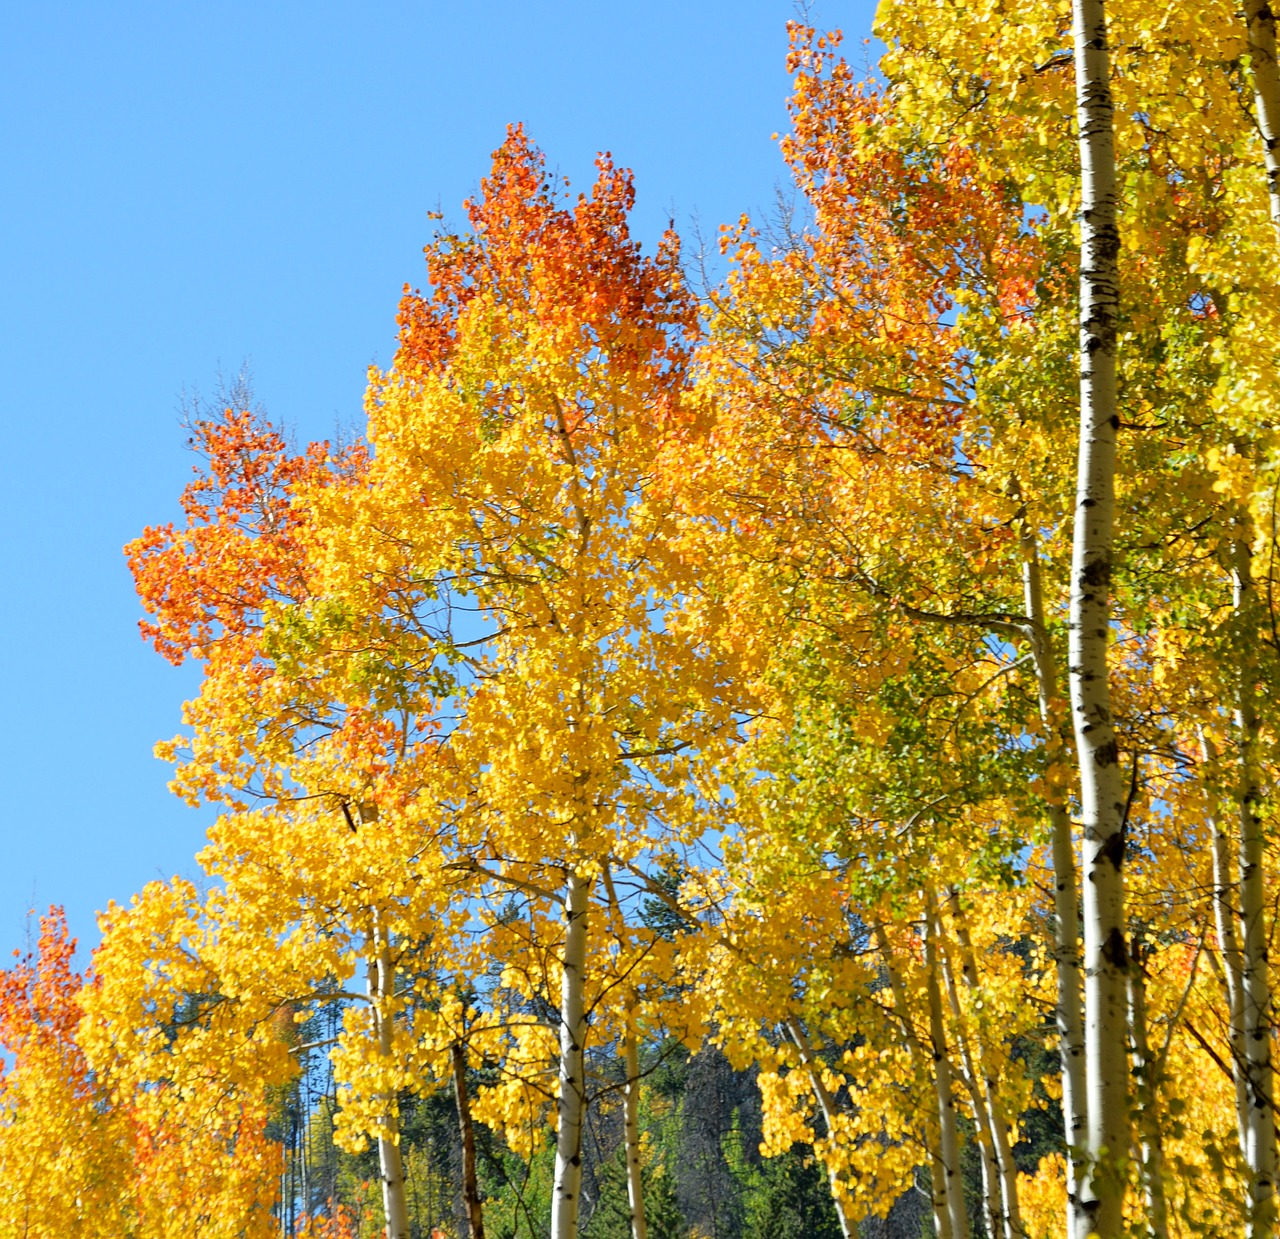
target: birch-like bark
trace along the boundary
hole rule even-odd
[[[836,1130],[835,1118],[837,1113],[836,1102],[822,1079],[822,1066],[815,1056],[811,1045],[798,1019],[794,1016],[789,1016],[786,1021],[786,1028],[797,1049],[801,1063],[809,1077],[822,1115],[828,1137],[834,1139]],[[837,1176],[829,1166],[828,1171],[833,1203],[843,1238],[852,1239],[856,1232],[848,1216],[845,1203],[837,1185]]]
[[[1280,66],[1277,61],[1276,17],[1269,0],[1244,0],[1244,12],[1247,28],[1255,100],[1256,118],[1263,145],[1272,222],[1280,232]]]
[[[987,1112],[1000,1188],[1004,1234],[1007,1239],[1025,1239],[1018,1190],[1018,1169],[1013,1156],[1009,1122],[1000,1104],[997,1093],[997,1071],[988,1048],[979,1036],[978,1049],[979,1084]],[[957,889],[952,886],[948,899],[961,956],[962,974],[967,988],[976,992],[978,985],[978,973],[970,934]],[[958,1009],[958,999],[953,995],[953,1002]],[[957,1014],[958,1025],[963,1027],[963,1022]]]
[[[582,1170],[582,1135],[585,1112],[585,1010],[584,987],[590,883],[571,869],[568,879],[564,905],[565,933],[560,1018],[560,1059],[557,1103],[558,1123],[552,1209],[551,1239],[577,1239]]]
[[[640,1083],[639,1046],[633,1019],[628,1015],[624,1038],[624,1062],[626,1074],[626,1084],[624,1096],[624,1133],[629,1213],[632,1239],[647,1239],[647,1228],[644,1205],[639,1117]]]
[[[992,1239],[1007,1239],[1009,1232],[1005,1221],[1003,1203],[1003,1184],[996,1156],[991,1117],[981,1079],[971,1052],[953,970],[949,962],[947,951],[943,949],[939,954],[939,961],[955,1027],[961,1080],[968,1094],[981,1156],[981,1173],[983,1188],[983,1208],[986,1234]]]
[[[1247,531],[1234,542],[1233,569],[1239,676],[1236,715],[1240,770],[1239,805],[1240,820],[1239,863],[1242,963],[1241,990],[1247,1111],[1245,1152],[1250,1174],[1248,1235],[1253,1239],[1272,1235],[1277,1224],[1276,1191],[1277,1160],[1272,1053],[1273,1014],[1264,911],[1264,842],[1258,808],[1260,790],[1256,764],[1259,724],[1256,711],[1250,650],[1255,602],[1251,568],[1251,540]],[[1244,0],[1257,123],[1262,140],[1271,218],[1280,240],[1280,66],[1277,62],[1276,17],[1269,0]]]
[[[1084,1034],[1080,948],[1079,893],[1072,827],[1063,788],[1051,783],[1046,794],[1051,834],[1051,852],[1054,870],[1054,949],[1056,969],[1056,1019],[1059,1035],[1059,1052],[1066,1151],[1067,1239],[1086,1239],[1087,1232],[1079,1230],[1080,1181],[1078,1152],[1085,1146],[1087,1129]],[[1045,726],[1050,765],[1066,765],[1057,707],[1062,700],[1058,671],[1047,629],[1037,539],[1024,504],[1020,525],[1025,609],[1031,623],[1030,638],[1036,675],[1039,712]]]
[[[1233,900],[1237,893],[1231,855],[1231,842],[1215,784],[1218,769],[1217,754],[1212,742],[1202,734],[1201,741],[1207,774],[1206,785],[1211,843],[1214,917],[1229,1015],[1228,1031],[1232,1077],[1234,1086],[1238,1137],[1242,1157],[1247,1159],[1249,1138],[1249,1109],[1244,1048],[1244,1005],[1242,976],[1243,966],[1237,926],[1237,915]]]
[[[1155,1077],[1157,1066],[1150,1050],[1147,1028],[1145,981],[1139,961],[1135,959],[1129,968],[1128,979],[1132,1065],[1135,1087],[1136,1110],[1135,1117],[1141,1155],[1141,1177],[1145,1200],[1147,1233],[1151,1239],[1169,1239],[1168,1213],[1164,1184],[1164,1164],[1160,1118],[1157,1110],[1158,1082]]]
[[[883,926],[877,923],[873,928],[873,933],[887,972],[894,1004],[894,1011],[898,1018],[909,1053],[919,1072],[929,1072],[929,1060],[916,1032],[907,1000],[905,986],[893,958]],[[926,1124],[925,1142],[930,1161],[931,1179],[931,1203],[936,1239],[958,1239],[953,1230],[947,1192],[947,1175],[940,1148],[940,1131],[935,1110],[930,1110]]]
[[[1248,1110],[1246,1157],[1249,1175],[1249,1239],[1272,1238],[1277,1221],[1276,1198],[1277,1150],[1272,1053],[1273,1018],[1265,911],[1264,866],[1264,834],[1258,806],[1261,795],[1257,753],[1259,729],[1250,643],[1257,604],[1251,572],[1251,545],[1246,535],[1234,541],[1233,556],[1234,611],[1238,627],[1236,652],[1238,677],[1235,723],[1237,742],[1239,831],[1240,939],[1242,950],[1242,992],[1245,1072]]]
[[[1116,364],[1119,236],[1107,25],[1103,0],[1072,0],[1081,178],[1080,331],[1080,427],[1070,600],[1070,690],[1080,778],[1083,823],[1085,999],[1086,1165],[1080,1193],[1080,1233],[1118,1239],[1123,1228],[1124,1160],[1129,1144],[1126,1052],[1127,974],[1123,881],[1125,797],[1111,709],[1108,661],[1117,432]]]
[[[394,1097],[383,1095],[378,1098],[384,1107],[377,1143],[384,1215],[386,1220],[385,1239],[410,1239],[406,1189],[399,1139],[399,1124]],[[395,970],[389,945],[376,912],[373,921],[373,950],[368,960],[367,973],[367,990],[380,1056],[389,1061],[393,1051],[393,1025],[390,1004],[394,996]]]
[[[925,953],[926,957],[926,982],[936,1101],[940,1136],[939,1149],[945,1176],[947,1206],[952,1233],[956,1239],[969,1239],[968,1213],[964,1203],[963,1181],[960,1171],[960,1143],[952,1082],[952,1076],[939,983],[938,935],[939,929],[937,907],[932,892],[927,891],[926,898]]]
[[[451,1049],[451,1061],[462,1156],[463,1200],[468,1215],[469,1239],[484,1239],[483,1207],[478,1185],[475,1140],[466,1073],[466,1052],[462,1042],[455,1042]]]

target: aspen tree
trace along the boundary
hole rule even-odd
[[[586,1029],[584,992],[590,883],[576,872],[570,872],[564,908],[565,928],[562,961],[559,1076],[556,1103],[558,1117],[551,1239],[572,1239],[577,1234],[582,1178],[582,1143],[586,1104],[585,1053]]]
[[[1083,1149],[1087,1126],[1086,1111],[1085,1055],[1080,950],[1079,897],[1074,839],[1066,796],[1060,780],[1053,779],[1046,797],[1050,823],[1054,894],[1054,935],[1057,993],[1056,1014],[1065,1136],[1069,1234],[1075,1239],[1080,1219],[1075,1207],[1080,1193],[1078,1150]],[[1062,700],[1057,666],[1046,623],[1039,547],[1025,502],[1020,506],[1019,535],[1023,564],[1024,603],[1028,620],[1028,636],[1036,672],[1037,699],[1041,721],[1047,730],[1051,769],[1056,765],[1066,766],[1058,715]]]
[[[833,1137],[838,1128],[836,1103],[822,1077],[822,1065],[814,1054],[812,1047],[798,1019],[790,1015],[785,1022],[788,1033],[796,1046],[802,1066],[809,1074],[828,1135]],[[847,1239],[851,1239],[854,1233],[840,1189],[835,1176],[829,1169],[829,1177],[832,1183],[832,1197],[842,1235]]]
[[[1267,0],[1244,0],[1243,6],[1247,32],[1251,74],[1253,85],[1257,128],[1263,143],[1266,174],[1272,221],[1280,233],[1280,64],[1277,59],[1276,16]]]
[[[466,883],[489,942],[470,951],[466,967],[479,970],[497,959],[501,989],[557,1010],[554,1028],[526,1016],[519,1030],[491,1035],[511,1079],[478,1093],[476,1117],[511,1133],[537,1112],[537,1060],[555,1071],[556,1148],[551,1230],[554,1239],[573,1239],[579,1225],[588,1038],[612,1032],[601,1008],[613,983],[600,874],[612,863],[643,873],[666,842],[692,832],[687,754],[730,742],[736,725],[721,691],[728,668],[686,637],[676,609],[694,577],[674,544],[671,502],[650,485],[659,454],[680,423],[694,313],[679,273],[677,240],[668,234],[654,258],[643,257],[627,230],[632,180],[602,155],[592,193],[565,203],[523,131],[513,127],[469,211],[470,234],[440,237],[427,251],[430,290],[403,298],[401,343],[392,369],[372,376],[368,405],[372,458],[357,487],[313,489],[309,525],[325,559],[319,586],[330,603],[356,615],[382,616],[388,594],[397,601],[384,645],[393,666],[410,664],[419,645],[416,611],[443,597],[476,613],[476,636],[455,646],[458,668],[447,750],[453,782],[444,795],[449,870]],[[662,955],[654,940],[623,945],[654,961]],[[502,912],[513,896],[528,902],[520,923]]]
[[[1255,701],[1254,657],[1250,648],[1257,610],[1251,568],[1252,547],[1240,537],[1233,544],[1233,609],[1240,627],[1236,641],[1239,677],[1234,718],[1238,750],[1236,799],[1239,813],[1239,901],[1244,1067],[1248,1106],[1246,1159],[1250,1169],[1250,1236],[1270,1235],[1275,1226],[1277,1155],[1272,1047],[1274,1020],[1266,925],[1264,829],[1259,809],[1261,795],[1257,753],[1260,726]]]
[[[388,1095],[384,1093],[374,1098],[383,1104],[376,1138],[377,1145],[386,1239],[409,1239],[409,1226],[405,1177],[401,1152],[399,1123]],[[380,1057],[389,1060],[393,1052],[392,1027],[396,997],[396,971],[392,958],[391,944],[375,911],[372,920],[372,939],[367,965],[367,993]]]
[[[1108,658],[1117,433],[1116,372],[1119,231],[1106,14],[1102,0],[1075,0],[1073,10],[1081,180],[1080,341],[1080,435],[1071,584],[1070,680],[1083,812],[1085,1009],[1088,1167],[1080,1198],[1083,1231],[1111,1239],[1120,1235],[1123,1177],[1120,1167],[1127,1147],[1128,1105],[1124,1051],[1126,1022],[1125,979],[1128,966],[1123,903],[1124,795],[1112,715]]]
[[[1256,670],[1252,644],[1257,630],[1258,608],[1252,561],[1254,530],[1247,513],[1239,518],[1240,527],[1232,546],[1233,605],[1239,629],[1237,640],[1238,680],[1235,717],[1238,752],[1240,976],[1245,1087],[1248,1102],[1245,1151],[1251,1174],[1249,1228],[1251,1239],[1272,1234],[1277,1220],[1277,1172],[1276,1097],[1273,1055],[1275,1005],[1267,946],[1264,829],[1259,810],[1261,793],[1257,754],[1260,726],[1256,702]],[[1280,239],[1280,66],[1277,62],[1276,20],[1266,0],[1244,0],[1257,129],[1262,142],[1271,218]]]
[[[974,1064],[967,1068],[975,1083],[977,1095],[974,1100],[975,1121],[986,1127],[990,1134],[993,1169],[997,1176],[992,1197],[998,1197],[999,1207],[996,1211],[1001,1229],[1008,1239],[1022,1239],[1024,1233],[1018,1196],[1018,1171],[1013,1155],[1009,1124],[997,1094],[998,1070],[988,1046],[979,1033]],[[952,886],[948,893],[948,903],[957,953],[961,960],[961,973],[968,991],[976,992],[978,985],[978,969],[958,887]],[[956,1015],[958,1037],[964,1037],[964,1022],[951,968],[944,948],[942,962],[952,1005]]]
[[[623,1063],[626,1076],[624,1091],[624,1139],[628,1203],[632,1239],[647,1239],[648,1232],[643,1191],[641,1146],[639,1113],[641,1081],[638,1038],[633,1017],[625,1022]]]
[[[1218,793],[1217,783],[1220,776],[1216,748],[1201,729],[1199,737],[1206,771],[1207,813],[1211,835],[1214,922],[1219,947],[1228,1011],[1228,1035],[1229,1059],[1236,1100],[1235,1110],[1241,1155],[1248,1156],[1250,1110],[1248,1083],[1245,1070],[1243,968],[1237,920],[1233,899],[1238,890],[1234,876],[1229,835]]]
[[[1157,1074],[1159,1067],[1149,1041],[1147,1023],[1146,989],[1142,956],[1135,952],[1128,975],[1128,994],[1132,1065],[1135,1085],[1135,1124],[1140,1145],[1142,1186],[1145,1199],[1147,1230],[1152,1239],[1168,1239],[1170,1233],[1165,1188],[1165,1169],[1162,1144],[1161,1117],[1157,1110],[1158,1085]]]
[[[889,940],[882,926],[876,925],[875,935],[889,980],[895,1013],[918,1067],[932,1064],[931,1078],[935,1099],[935,1109],[927,1128],[926,1137],[930,1159],[931,1193],[935,1232],[939,1239],[959,1239],[955,1227],[957,1216],[963,1216],[967,1227],[967,1215],[954,1198],[961,1184],[958,1172],[958,1136],[954,1129],[954,1109],[948,1085],[945,1089],[939,1081],[938,1067],[942,1060],[943,1048],[934,1040],[928,1054],[915,1030],[901,973],[890,952]],[[930,1000],[930,1029],[933,1034],[932,1005]],[[948,1166],[947,1151],[952,1150],[953,1161]],[[943,1130],[948,1122],[953,1125],[950,1133]]]
[[[467,1056],[465,1046],[461,1041],[455,1041],[450,1051],[454,1092],[459,1124],[460,1141],[462,1153],[462,1177],[463,1197],[467,1212],[469,1239],[485,1239],[483,1208],[476,1173],[476,1146],[467,1079]]]
[[[967,1239],[969,1232],[968,1212],[964,1201],[963,1180],[960,1171],[960,1144],[952,1082],[952,1071],[941,997],[939,947],[940,930],[936,900],[931,888],[926,888],[924,905],[926,987],[929,1017],[929,1029],[940,1136],[940,1159],[945,1177],[945,1191],[951,1232],[956,1239]]]

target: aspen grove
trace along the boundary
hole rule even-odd
[[[242,387],[191,424],[198,462],[177,523],[146,529],[126,550],[155,650],[202,675],[179,736],[160,745],[184,802],[217,806],[198,884],[159,881],[101,915],[102,943],[82,973],[57,908],[0,982],[0,1237],[515,1239],[936,1235],[943,1239],[1162,1239],[1280,1234],[1272,942],[1277,920],[1280,746],[1280,89],[1275,16],[1266,2],[883,0],[875,28],[886,49],[874,74],[856,72],[835,34],[790,24],[791,128],[779,141],[795,209],[723,226],[709,264],[669,231],[650,255],[631,236],[632,176],[601,155],[594,185],[575,196],[520,125],[511,126],[460,226],[429,241],[422,289],[405,288],[392,365],[369,372],[362,432],[352,445],[292,447]],[[709,1153],[746,1202],[695,1217],[676,1128],[697,1118],[687,1073],[708,1058],[749,1086]],[[779,1204],[780,1165],[805,1201]]]

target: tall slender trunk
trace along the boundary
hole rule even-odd
[[[577,1239],[582,1173],[582,1135],[586,1104],[584,1044],[586,1031],[584,986],[590,882],[570,869],[564,903],[565,929],[560,1016],[560,1059],[557,1104],[558,1122],[550,1239]]]
[[[895,963],[883,925],[876,923],[872,930],[888,976],[895,1012],[902,1027],[903,1035],[913,1062],[920,1073],[932,1075],[930,1060],[916,1033],[902,977]],[[949,1202],[947,1173],[941,1150],[941,1137],[936,1108],[927,1111],[925,1142],[930,1161],[931,1181],[931,1201],[936,1239],[959,1239],[953,1231]]]
[[[979,1084],[984,1095],[996,1164],[1000,1179],[1004,1233],[1007,1239],[1025,1239],[1018,1191],[1018,1169],[1013,1156],[1009,1122],[1000,1104],[997,1092],[997,1071],[988,1046],[978,1037]],[[961,954],[962,973],[967,988],[977,990],[978,976],[972,941],[957,889],[953,886],[949,893],[948,901]]]
[[[981,1173],[983,1188],[983,1208],[986,1233],[989,1239],[1006,1239],[1008,1233],[1003,1208],[1003,1184],[997,1159],[989,1109],[982,1081],[971,1050],[953,971],[945,948],[938,953],[944,983],[954,1023],[961,1081],[968,1094],[981,1156]]]
[[[466,1076],[466,1049],[460,1040],[451,1047],[452,1071],[462,1153],[463,1199],[467,1211],[470,1239],[484,1239],[483,1207],[477,1180],[475,1137]]]
[[[834,1140],[836,1131],[835,1119],[837,1112],[836,1103],[822,1078],[822,1066],[814,1054],[810,1043],[798,1019],[794,1016],[789,1016],[786,1021],[786,1028],[797,1049],[802,1064],[810,1079],[821,1112],[828,1137]],[[852,1239],[856,1232],[848,1216],[844,1200],[839,1190],[835,1171],[828,1167],[828,1172],[833,1202],[843,1238]]]
[[[1237,689],[1236,726],[1238,740],[1240,837],[1239,846],[1240,909],[1242,954],[1241,993],[1247,1111],[1245,1152],[1249,1173],[1249,1239],[1272,1235],[1277,1221],[1276,1196],[1277,1152],[1274,1085],[1271,1046],[1273,1017],[1264,910],[1264,839],[1257,806],[1260,795],[1256,761],[1259,726],[1251,657],[1256,602],[1251,568],[1252,532],[1246,517],[1244,531],[1234,540],[1233,571],[1239,681]],[[1276,16],[1269,0],[1244,0],[1257,121],[1262,140],[1271,218],[1280,240],[1280,66],[1277,62]]]
[[[1237,895],[1231,855],[1231,842],[1215,784],[1218,770],[1217,753],[1211,741],[1203,733],[1201,737],[1209,798],[1214,916],[1229,1014],[1228,1032],[1232,1075],[1235,1093],[1237,1129],[1242,1157],[1247,1159],[1249,1140],[1249,1107],[1244,1046],[1244,1024],[1243,965],[1233,897]]]
[[[1261,794],[1257,754],[1259,730],[1252,652],[1255,613],[1257,605],[1251,571],[1251,543],[1247,529],[1233,543],[1233,583],[1238,681],[1236,711],[1239,831],[1240,937],[1242,948],[1242,992],[1245,1072],[1248,1107],[1246,1159],[1249,1170],[1249,1239],[1271,1238],[1277,1221],[1276,1200],[1277,1143],[1276,1139],[1272,1050],[1273,1019],[1265,912],[1264,834],[1258,807]]]
[[[1151,1239],[1168,1239],[1169,1233],[1167,1205],[1164,1184],[1164,1164],[1160,1118],[1157,1109],[1158,1092],[1157,1065],[1151,1054],[1147,1029],[1145,982],[1141,961],[1135,958],[1131,964],[1128,975],[1131,1045],[1136,1104],[1135,1119],[1141,1154],[1141,1176],[1145,1199],[1147,1233]]]
[[[408,1239],[410,1234],[405,1181],[399,1141],[399,1121],[394,1096],[382,1095],[378,1099],[385,1106],[377,1141],[386,1239]],[[389,1061],[393,1051],[393,1017],[391,1007],[395,989],[395,970],[388,941],[379,914],[373,914],[372,951],[368,959],[367,990],[380,1056]]]
[[[1082,1233],[1117,1239],[1123,1227],[1124,1161],[1129,1141],[1125,1042],[1127,957],[1122,870],[1124,855],[1124,794],[1111,708],[1108,657],[1117,434],[1116,363],[1119,238],[1107,26],[1103,0],[1073,0],[1073,15],[1081,182],[1080,331],[1080,427],[1070,600],[1070,687],[1080,778],[1084,833],[1085,1068],[1087,1096],[1087,1165],[1080,1196]]]
[[[624,1040],[624,1063],[626,1074],[626,1084],[624,1096],[624,1133],[629,1211],[632,1239],[647,1239],[647,1228],[644,1205],[639,1118],[640,1076],[638,1040],[632,1014],[628,1012]]]
[[[1054,871],[1054,950],[1056,969],[1056,1009],[1066,1150],[1067,1214],[1067,1239],[1086,1239],[1087,1232],[1079,1229],[1080,1172],[1078,1152],[1085,1147],[1087,1128],[1084,1031],[1080,950],[1079,895],[1074,843],[1065,789],[1051,781],[1045,796],[1051,830],[1051,852]],[[1037,682],[1039,712],[1046,729],[1049,764],[1066,767],[1067,763],[1058,710],[1062,700],[1057,667],[1047,630],[1037,539],[1025,504],[1020,524],[1025,608],[1031,623],[1030,637]]]
[[[1276,17],[1269,0],[1244,0],[1244,13],[1246,20],[1258,126],[1263,142],[1271,215],[1274,224],[1280,231],[1280,67],[1277,63]]]
[[[946,1178],[947,1205],[954,1239],[968,1239],[969,1231],[968,1213],[964,1203],[963,1180],[960,1170],[960,1143],[939,981],[938,939],[940,927],[936,901],[931,890],[927,890],[925,939],[926,981],[936,1100],[940,1135],[940,1153]]]

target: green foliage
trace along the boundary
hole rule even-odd
[[[583,1232],[583,1239],[631,1239],[631,1212],[628,1199],[625,1149],[619,1148],[602,1167],[599,1176],[599,1198]],[[661,1164],[645,1164],[642,1170],[642,1185],[646,1223],[649,1239],[687,1239],[689,1230],[680,1211],[671,1177]]]
[[[826,1174],[808,1146],[797,1146],[782,1156],[761,1159],[755,1166],[748,1159],[739,1115],[735,1111],[733,1125],[725,1138],[725,1153],[731,1169],[742,1190],[743,1218],[742,1239],[841,1239],[841,1233]]]

